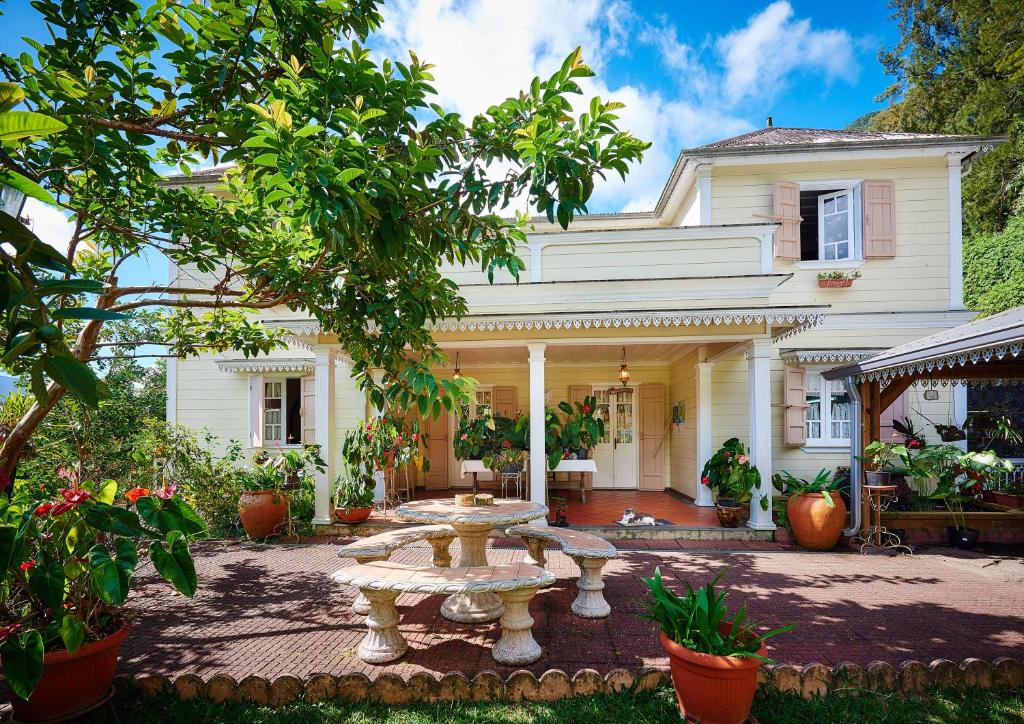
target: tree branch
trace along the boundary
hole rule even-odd
[[[189,144],[213,146],[224,148],[229,148],[235,145],[223,138],[179,131],[154,128],[148,125],[136,122],[104,119],[95,117],[86,119],[104,128],[142,135],[149,135],[178,140]]]

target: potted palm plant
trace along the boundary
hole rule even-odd
[[[650,593],[644,618],[659,624],[661,644],[669,655],[672,678],[680,713],[684,720],[720,724],[740,724],[747,720],[757,685],[758,668],[768,661],[767,639],[793,629],[791,624],[760,634],[755,633],[755,627],[747,618],[746,606],[741,606],[732,616],[725,602],[726,592],[714,589],[722,574],[696,590],[687,585],[685,594],[680,596],[664,586],[659,567],[653,577],[643,579]]]
[[[811,481],[796,477],[786,471],[773,477],[773,484],[780,492],[789,496],[786,504],[787,518],[791,532],[799,545],[816,550],[829,550],[835,546],[841,535],[846,519],[846,506],[839,491],[839,479],[827,469],[821,469]]]
[[[25,722],[69,720],[109,698],[121,643],[131,630],[124,607],[141,550],[147,555],[156,571],[180,592],[191,597],[197,589],[197,577],[189,549],[190,540],[205,529],[203,523],[188,505],[176,496],[177,484],[166,482],[155,488],[135,487],[119,496],[116,481],[79,481],[75,473],[60,470],[61,487],[53,498],[39,499],[37,488],[19,483],[0,495],[0,611],[4,624],[0,629],[0,662],[10,693],[15,720]]]
[[[716,512],[722,527],[735,528],[742,519],[753,492],[761,487],[761,479],[759,471],[751,462],[742,443],[736,438],[730,438],[722,446],[706,463],[702,472],[701,482],[716,492]],[[762,497],[762,505],[766,505],[766,500]]]

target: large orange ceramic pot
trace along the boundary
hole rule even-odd
[[[14,720],[21,722],[47,722],[68,720],[94,708],[109,699],[122,641],[129,632],[129,628],[125,627],[104,638],[83,644],[72,655],[63,649],[44,654],[42,675],[29,700],[24,700],[12,693],[11,700]]]
[[[818,550],[830,550],[837,544],[846,521],[847,509],[839,492],[831,490],[830,495],[834,505],[830,508],[821,493],[808,493],[791,496],[787,503],[787,513],[791,529],[796,542],[803,547]]]
[[[246,534],[252,539],[262,539],[281,532],[281,527],[285,521],[287,514],[287,498],[285,493],[275,490],[242,491],[239,501],[239,515]]]
[[[720,656],[694,652],[680,645],[661,633],[661,644],[669,655],[671,674],[680,712],[684,720],[700,722],[704,724],[741,724],[747,720],[756,690],[758,671],[763,662],[757,658]],[[767,648],[762,641],[758,654],[767,657]]]

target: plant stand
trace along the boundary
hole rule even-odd
[[[865,485],[862,493],[866,508],[869,512],[869,520],[865,522],[870,524],[865,535],[854,537],[850,542],[855,545],[860,544],[860,553],[885,553],[890,555],[903,554],[912,555],[913,551],[907,545],[903,544],[900,538],[885,527],[882,522],[882,515],[893,502],[897,501],[896,485]]]

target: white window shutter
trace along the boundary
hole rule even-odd
[[[780,224],[774,235],[774,258],[798,260],[801,258],[800,229],[800,188],[798,183],[781,181],[774,184],[773,218],[776,223]]]
[[[262,375],[249,375],[249,421],[250,447],[258,448],[263,446],[264,397],[264,379]]]
[[[306,376],[301,379],[301,444],[310,445],[317,443],[316,428],[316,409],[315,376]]]
[[[784,441],[786,445],[797,446],[805,445],[806,439],[806,372],[805,368],[787,366],[784,370],[784,402],[785,408],[784,431]]]
[[[893,181],[864,181],[862,197],[863,215],[863,249],[865,258],[890,258],[896,256],[895,185]]]

